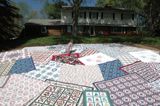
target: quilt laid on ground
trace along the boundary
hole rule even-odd
[[[92,55],[98,52],[99,51],[97,51],[93,49],[87,49],[83,50],[80,54],[80,57],[89,56],[87,55]]]
[[[131,52],[129,53],[132,55],[136,58],[137,58],[143,62],[156,62],[160,63],[160,55],[152,51],[147,50],[145,51]]]
[[[67,88],[74,89],[81,91],[89,90],[93,90],[93,88],[88,86],[80,85],[75,84],[71,83],[66,83],[57,81],[47,80],[46,82],[50,83],[52,85],[63,87]],[[83,94],[79,101],[80,106],[83,106]]]
[[[10,76],[0,76],[0,88],[3,88],[7,82]]]
[[[82,94],[82,91],[81,91],[74,89],[67,88],[53,85],[48,86],[45,90],[44,88],[43,92],[35,99],[34,100],[30,105],[31,106],[40,105],[51,106],[77,106],[79,102],[80,98]]]
[[[119,60],[115,60],[113,61],[108,62],[101,64],[99,64],[99,67],[102,73],[104,80],[110,80],[114,78],[120,77],[129,73],[123,71],[119,69],[122,65],[120,61]]]
[[[98,82],[94,83],[97,89],[102,90],[108,90],[110,94],[111,99],[113,103],[113,105],[118,106],[143,106],[141,105],[150,106],[148,105],[156,106],[160,105],[160,92],[155,90],[150,86],[148,84],[145,80],[141,78],[136,74],[130,74],[128,75],[116,78],[111,80]]]
[[[31,52],[31,55],[33,59],[36,64],[47,64],[50,60],[51,62],[52,55],[57,55],[60,53],[57,51],[51,50],[53,51],[47,51],[35,52]]]
[[[0,63],[0,76],[3,76],[8,75],[12,67],[15,63],[15,61],[7,62],[9,61],[5,62],[7,61]]]
[[[8,61],[16,60],[28,57],[30,56],[30,54],[27,50],[21,49],[23,50],[17,50],[13,51],[5,52],[2,60],[0,60],[1,62]]]
[[[42,81],[33,79],[28,77],[22,76],[24,75],[14,74],[13,76],[12,74],[3,88],[0,88],[0,105],[3,106],[22,106],[31,99],[39,94],[46,88],[49,84]]]
[[[15,64],[13,65],[10,71],[11,74],[15,74],[26,73],[30,71],[35,70],[35,66],[33,61],[31,57],[29,58],[27,58],[16,60]]]
[[[117,56],[117,60],[118,59],[121,61],[122,65],[126,65],[131,64],[137,61],[141,61],[140,60],[129,54],[127,55],[123,55]]]
[[[97,53],[92,55],[91,55],[79,58],[79,59],[83,64],[88,65],[96,65],[110,61],[116,60],[115,59],[106,55],[102,53]]]
[[[79,53],[74,53],[72,54],[68,54],[54,55],[52,57],[52,61],[61,62],[59,63],[64,63],[72,65],[79,65],[77,64],[82,65],[84,64],[82,63],[78,60],[79,56]]]
[[[128,73],[136,73],[147,81],[150,82],[152,82],[156,80],[160,79],[160,75],[155,71],[157,70],[155,70],[152,68],[151,68],[149,64],[141,62],[142,61],[137,61],[139,62],[136,62],[132,64],[127,65],[120,68],[122,70]]]
[[[89,86],[93,87],[91,86],[93,86],[92,83],[98,81],[104,80],[100,70],[98,66],[88,66],[78,65],[74,66],[70,65],[63,65],[60,70],[59,78],[58,81],[66,82],[71,83],[82,85]]]
[[[86,91],[83,93],[84,98],[83,102],[84,102],[83,106],[113,106],[113,105],[110,98],[109,93],[106,91],[88,91],[90,90]]]
[[[37,79],[39,79],[45,81],[47,79],[54,80],[58,80],[59,76],[60,64],[52,61],[50,61],[50,62],[44,65],[42,63],[41,65],[35,64],[36,68],[36,70],[31,71],[27,73],[23,73],[23,75]]]
[[[160,92],[160,79],[155,81],[154,81],[150,83],[149,83],[155,90],[159,90]]]

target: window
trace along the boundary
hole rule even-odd
[[[99,15],[98,11],[97,14],[97,20],[99,16]]]
[[[101,14],[101,19],[103,19],[103,11]]]
[[[91,12],[89,12],[89,17],[91,20]]]
[[[134,20],[134,14],[132,14],[132,20]]]
[[[92,18],[95,19],[97,18],[97,13],[95,12],[92,13]]]
[[[44,27],[41,27],[41,33],[47,33],[47,29],[45,25]]]
[[[113,13],[113,20],[115,20],[115,13]]]
[[[84,17],[86,20],[86,12],[84,12]]]
[[[80,12],[79,15],[80,18],[84,18],[84,13],[82,12]]]
[[[72,13],[72,19],[73,17],[73,11]]]
[[[121,15],[121,20],[123,20],[123,12]]]

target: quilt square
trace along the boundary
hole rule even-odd
[[[8,75],[12,67],[15,63],[15,61],[8,62],[8,60],[6,63],[6,61],[2,63],[0,63],[0,76],[4,76]]]
[[[63,82],[50,80],[46,80],[46,82],[51,84],[52,85],[63,87],[67,88],[74,89],[81,91],[89,90],[93,90],[93,88],[88,86],[80,85],[75,84],[71,83],[67,83]],[[79,101],[80,106],[83,106],[83,94]]]
[[[60,64],[56,62],[50,61],[50,62],[44,65],[45,64],[35,64],[36,68],[37,69],[26,73],[23,73],[23,75],[34,78],[39,79],[45,81],[47,79],[54,80],[58,80],[59,76],[59,72],[61,64],[60,66]]]
[[[10,71],[11,74],[16,74],[25,73],[30,71],[35,70],[35,66],[31,57],[29,58],[21,59],[17,60],[13,66],[12,67]]]
[[[81,57],[92,55],[96,53],[97,53],[97,51],[93,49],[87,49],[83,50],[80,54],[80,58]]]
[[[99,67],[103,76],[104,80],[110,80],[114,78],[120,77],[124,75],[129,74],[125,72],[120,70],[119,68],[122,66],[121,62],[118,60],[113,60],[115,61],[108,62],[101,64],[99,64]]]
[[[137,58],[143,62],[155,62],[160,63],[160,55],[152,51],[147,50],[145,51],[131,52],[129,53],[132,55],[136,58]]]
[[[110,80],[104,81],[102,81],[94,83],[95,87],[99,90],[108,90],[110,94],[111,99],[114,106],[134,106],[132,105],[141,106],[143,105],[148,106],[150,105],[155,106],[153,105],[157,106],[160,105],[160,91],[154,90],[145,80],[141,78],[136,74],[130,74]]]
[[[83,106],[113,106],[112,102],[111,101],[109,93],[106,91],[90,91],[88,90],[83,92],[84,100],[83,98],[84,103]]]
[[[100,70],[98,66],[99,65],[94,66],[90,66],[76,65],[77,66],[69,65],[66,64],[61,67],[58,81],[72,83],[80,85],[91,86],[91,87],[93,86],[92,83],[95,82],[99,81],[104,80]]]
[[[149,64],[141,62],[142,61],[137,61],[139,62],[135,62],[135,63],[124,66],[123,65],[120,69],[128,73],[136,73],[147,81],[150,82],[152,82],[156,80],[160,79],[160,75],[157,73],[155,69],[151,68],[151,66]]]
[[[0,88],[0,96],[1,100],[0,101],[0,105],[5,106],[23,106],[30,100],[34,97],[40,94],[40,92],[42,92],[48,85],[49,87],[49,84],[45,82],[38,80],[23,76],[24,75],[14,74],[13,76],[12,74],[3,88]]]
[[[81,91],[74,89],[67,88],[63,87],[55,86],[56,85],[51,85],[47,87],[39,96],[35,98],[31,104],[28,105],[30,106],[34,106],[38,104],[39,105],[52,106],[50,105],[55,106],[77,106],[79,104],[79,100],[82,94],[82,91]]]
[[[51,62],[52,55],[57,55],[60,53],[57,51],[51,50],[53,51],[45,51],[37,52],[39,51],[35,52],[31,52],[31,57],[32,55],[33,61],[37,64],[47,64],[50,60]]]
[[[30,54],[27,50],[21,49],[23,50],[18,50],[6,52],[4,52],[4,55],[2,60],[0,60],[1,62],[8,61],[16,60],[28,57],[30,56]]]
[[[79,59],[83,64],[88,65],[96,65],[107,62],[107,61],[111,61],[115,60],[115,59],[106,55],[102,53],[98,53],[91,55],[79,58]]]
[[[82,65],[84,64],[82,63],[78,60],[79,54],[80,53],[74,53],[72,54],[68,54],[54,55],[52,56],[52,60],[58,62],[64,63],[72,65],[79,65],[77,64]]]

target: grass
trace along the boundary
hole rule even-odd
[[[6,42],[0,46],[1,50],[7,50],[16,48],[20,48],[30,46],[42,46],[49,45],[64,44],[68,43],[71,39],[75,42],[73,43],[116,43],[133,44],[137,44],[148,45],[160,49],[160,37],[144,36],[127,36],[121,35],[121,36],[116,35],[104,36],[101,35],[92,37],[88,36],[80,36],[74,37],[66,35],[64,35],[59,38],[55,38],[55,36],[48,36],[33,38],[24,38],[18,39],[9,43],[6,43]]]

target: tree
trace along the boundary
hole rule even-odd
[[[73,36],[77,36],[78,30],[78,18],[79,14],[78,16],[80,8],[80,7],[83,1],[84,0],[68,0],[69,3],[72,7],[73,16],[72,27],[72,34]]]
[[[1,0],[0,3],[0,38],[1,40],[5,40],[17,37],[17,36],[19,33],[20,26],[19,25],[19,20],[21,17],[21,15],[19,13],[19,9],[9,0]]]
[[[55,19],[60,19],[61,17],[61,7],[64,5],[68,5],[66,3],[60,0],[53,0],[52,4],[51,2],[50,4],[48,0],[45,2],[44,8],[43,12],[44,10],[48,16],[48,18]]]
[[[158,34],[160,34],[160,4],[159,0],[147,0],[147,1],[146,5],[144,9],[147,20],[147,23],[149,31],[152,32],[153,35]]]

